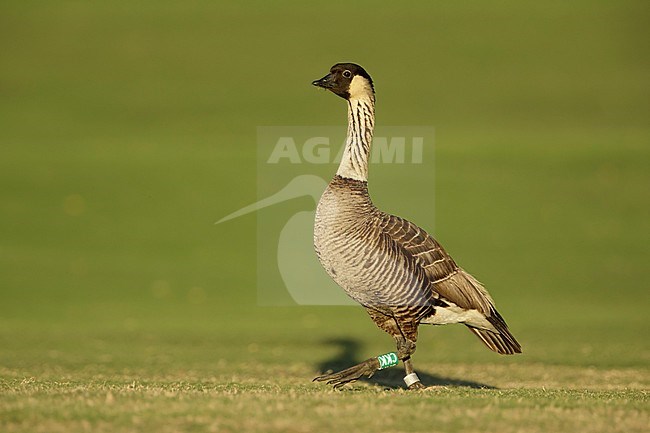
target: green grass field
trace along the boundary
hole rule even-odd
[[[649,251],[650,231],[650,62],[647,55],[648,2],[446,2],[399,5],[335,3],[252,2],[246,5],[194,0],[183,2],[2,2],[0,14],[0,432],[154,431],[283,432],[377,431],[406,432],[647,432],[650,424]],[[340,125],[346,121],[344,102],[309,86],[339,60],[359,62],[373,75],[378,93],[378,125],[433,125],[436,129],[435,172],[422,174],[394,164],[371,167],[371,191],[378,206],[431,228],[457,261],[485,283],[524,349],[522,356],[504,358],[490,352],[462,327],[422,327],[414,363],[427,389],[413,393],[403,390],[401,366],[380,372],[373,378],[336,391],[310,381],[322,370],[340,368],[393,349],[393,344],[358,307],[259,306],[256,272],[256,221],[264,212],[215,226],[214,221],[256,200],[256,127],[280,125]],[[307,201],[287,203],[288,211],[307,209]]]

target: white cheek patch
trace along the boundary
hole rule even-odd
[[[355,75],[352,80],[349,87],[349,91],[350,99],[364,99],[372,97],[373,92],[372,87],[370,83],[365,77],[359,75]]]

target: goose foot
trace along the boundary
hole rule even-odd
[[[363,376],[370,378],[379,368],[379,361],[375,358],[371,358],[363,362],[352,367],[346,369],[339,372],[321,375],[313,379],[313,381],[323,382],[326,381],[328,385],[333,385],[334,389],[337,389],[347,383],[353,382],[359,379]]]

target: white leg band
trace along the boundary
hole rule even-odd
[[[420,380],[416,373],[414,372],[404,377],[404,382],[406,383],[407,387],[409,387],[413,384],[417,382],[420,382]]]

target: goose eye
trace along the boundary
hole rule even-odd
[[[352,75],[350,71],[348,70],[344,70],[346,71],[343,71],[342,75],[346,78],[350,78]]]

